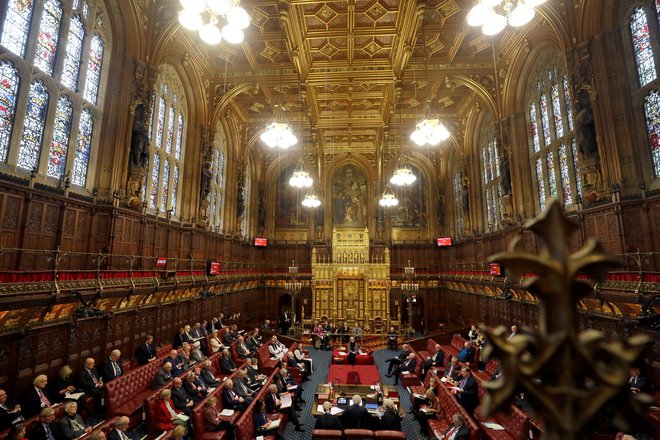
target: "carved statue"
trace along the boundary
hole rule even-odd
[[[469,214],[470,207],[469,192],[469,179],[464,171],[461,176],[461,198],[463,214],[466,218]]]
[[[511,179],[510,172],[509,155],[507,151],[503,151],[500,162],[500,170],[502,194],[511,194]]]
[[[147,115],[143,104],[139,104],[136,108],[132,130],[131,146],[129,158],[129,166],[147,168],[149,160],[149,143],[148,130],[146,120]]]
[[[243,179],[239,178],[242,176],[239,176],[237,185],[236,208],[236,216],[239,220],[243,216],[245,207],[244,184]]]
[[[258,218],[258,229],[264,231],[266,226],[265,224],[266,218],[266,212],[265,191],[263,188],[259,188],[259,195]]]
[[[598,146],[596,140],[596,135],[594,117],[588,91],[583,89],[578,92],[575,121],[576,127],[576,141],[580,152],[585,159],[597,158],[598,154]]]
[[[445,225],[445,197],[443,194],[439,194],[438,196],[437,211],[437,221],[439,230],[443,230],[442,229]]]

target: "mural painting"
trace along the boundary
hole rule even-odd
[[[299,194],[297,190],[290,186],[288,182],[293,173],[295,166],[290,166],[283,170],[279,176],[277,182],[276,209],[275,228],[298,228],[305,227],[306,223],[306,217],[300,205],[304,194]]]
[[[368,212],[367,199],[368,201],[367,181],[366,177],[362,169],[355,165],[349,164],[338,169],[335,173],[332,180],[332,204],[333,224],[335,227],[339,226],[362,227],[367,226]]]
[[[392,227],[425,227],[427,224],[427,216],[426,193],[425,182],[423,177],[419,170],[413,168],[413,173],[417,176],[417,180],[411,185],[400,189],[396,191],[396,195],[399,200],[399,203],[392,217]]]

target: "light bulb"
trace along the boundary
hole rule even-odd
[[[508,22],[510,26],[517,27],[523,26],[531,21],[535,14],[534,9],[530,7],[523,4],[519,4],[511,13],[508,18]]]
[[[189,9],[184,9],[179,12],[178,19],[181,25],[186,28],[193,31],[201,29],[203,25],[203,20],[201,15],[197,12],[193,11]]]
[[[493,13],[492,9],[481,4],[476,4],[470,11],[467,16],[467,23],[471,26],[481,26],[490,18]]]
[[[482,29],[482,33],[485,35],[495,35],[502,31],[506,27],[507,19],[503,16],[498,14],[494,14],[487,22],[483,24]]]
[[[232,2],[229,0],[205,0],[207,7],[215,13],[219,15],[224,15],[230,10],[232,6]]]
[[[231,24],[227,24],[229,25],[224,26],[222,30],[222,37],[228,42],[232,44],[240,44],[244,39],[244,35],[243,31],[239,28]]]
[[[245,29],[249,27],[250,21],[250,17],[246,10],[239,6],[233,6],[227,14],[227,21],[230,25],[238,27],[240,29]]]
[[[203,12],[205,8],[205,0],[180,0],[180,3],[183,8],[187,10],[199,13]]]
[[[204,26],[199,30],[199,35],[202,40],[206,43],[210,45],[215,45],[219,44],[222,40],[222,35],[219,29],[213,24],[208,24]]]

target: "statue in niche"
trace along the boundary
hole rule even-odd
[[[443,230],[441,229],[444,228],[445,222],[445,197],[443,194],[439,194],[438,196],[437,213],[437,219],[439,230]]]
[[[258,228],[260,231],[264,231],[266,226],[265,224],[266,218],[266,209],[265,194],[265,190],[262,185],[260,185],[259,192],[258,218]]]
[[[236,204],[236,215],[237,219],[241,219],[244,213],[245,206],[243,173],[241,172],[238,177],[237,187]]]
[[[202,173],[200,185],[200,200],[207,200],[211,189],[212,176],[210,156],[207,148],[202,158]]]
[[[129,159],[129,166],[147,168],[149,160],[149,143],[148,130],[146,120],[147,115],[143,104],[136,105],[132,130],[131,145]]]
[[[594,117],[589,95],[589,92],[585,89],[581,89],[578,93],[577,98],[575,123],[576,127],[576,142],[583,159],[590,159],[598,157],[598,147],[596,139],[596,135]]]
[[[501,157],[500,162],[500,166],[501,184],[502,194],[507,195],[511,194],[511,180],[510,171],[509,156],[508,151],[504,150]]]
[[[467,217],[469,213],[470,208],[469,191],[469,179],[464,170],[461,174],[461,201],[462,205],[463,215]]]

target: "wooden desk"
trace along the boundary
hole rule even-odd
[[[370,385],[351,385],[342,384],[333,386],[334,395],[330,401],[335,406],[339,396],[351,399],[354,395],[358,395],[362,398],[364,402],[371,403],[375,403],[377,399],[376,391],[372,389]],[[319,394],[330,394],[330,384],[319,384],[315,390],[314,401],[311,412],[312,415],[317,416],[322,415],[322,412],[317,411],[319,404],[318,400]],[[398,409],[400,416],[405,418],[405,413],[400,402],[400,396],[394,397],[388,397],[389,391],[394,391],[398,392],[395,386],[382,385],[383,397],[393,400]],[[377,415],[372,413],[373,416]]]

